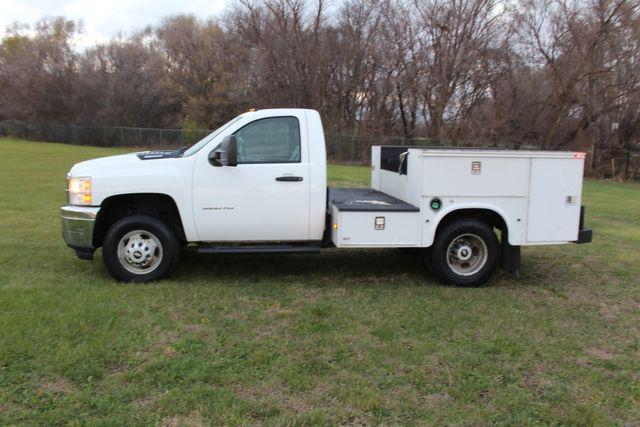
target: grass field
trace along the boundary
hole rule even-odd
[[[118,153],[122,150],[5,140],[0,140],[0,424],[142,424],[187,425],[210,424],[551,424],[599,425],[640,423],[640,186],[587,181],[584,192],[588,225],[594,229],[594,244],[523,249],[524,275],[519,281],[501,272],[486,288],[470,289],[442,286],[425,273],[419,258],[391,250],[329,250],[317,256],[184,256],[172,279],[153,284],[120,284],[109,279],[98,251],[94,262],[80,261],[60,238],[59,207],[65,203],[65,174],[72,164],[84,159]],[[369,172],[367,168],[331,166],[331,184],[367,185]]]

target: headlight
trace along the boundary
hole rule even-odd
[[[92,205],[92,195],[91,191],[92,185],[91,178],[87,177],[73,177],[68,180],[68,194],[69,204],[74,205]]]

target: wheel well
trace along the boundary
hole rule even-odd
[[[456,220],[468,218],[478,219],[495,228],[497,228],[503,233],[508,232],[507,226],[502,216],[493,210],[487,209],[460,209],[449,213],[440,221],[436,229],[436,235],[443,228]]]
[[[93,237],[93,246],[97,248],[101,246],[108,229],[117,221],[126,216],[134,214],[142,214],[151,216],[156,218],[163,222],[173,230],[177,238],[182,241],[186,241],[183,227],[178,209],[176,204],[172,197],[164,194],[148,193],[150,194],[128,194],[112,196],[104,200],[102,204],[96,220]]]

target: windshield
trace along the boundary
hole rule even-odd
[[[220,134],[226,129],[234,123],[241,119],[243,116],[238,116],[233,119],[220,127],[192,146],[182,153],[182,157],[190,156],[196,153],[201,149],[209,142]]]

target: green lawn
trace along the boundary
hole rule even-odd
[[[219,424],[551,424],[636,424],[640,419],[640,186],[586,181],[587,224],[594,229],[594,244],[523,249],[524,275],[519,281],[502,272],[484,288],[471,289],[442,286],[425,273],[419,258],[391,250],[329,250],[318,256],[184,256],[173,278],[156,284],[121,284],[110,280],[98,252],[93,263],[77,259],[61,240],[58,207],[65,203],[65,174],[74,162],[123,150],[6,140],[0,141],[0,424],[158,424],[175,425]],[[331,166],[329,175],[333,184],[368,184],[369,168]]]

